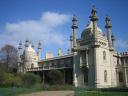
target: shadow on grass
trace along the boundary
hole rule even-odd
[[[75,88],[75,92],[76,96],[128,96],[128,89],[126,88],[111,88],[97,89],[93,89],[89,88],[91,89],[81,88]]]
[[[43,85],[43,87],[36,87],[28,88],[14,87],[4,88],[0,88],[0,96],[17,96],[21,94],[31,93],[35,92],[44,91],[50,91],[65,90],[74,90],[74,87],[71,85]]]
[[[0,88],[0,96],[16,96],[23,93],[29,93],[34,92],[41,91],[41,89],[29,88],[13,88],[15,87],[11,88],[12,87],[8,88]]]

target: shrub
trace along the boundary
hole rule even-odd
[[[12,86],[14,83],[14,75],[10,73],[4,72],[3,71],[0,75],[0,86],[5,87]]]
[[[13,86],[18,87],[29,87],[37,85],[35,86],[39,85],[37,84],[40,83],[41,79],[38,75],[30,74],[31,73],[22,74],[10,73],[3,70],[0,70],[0,87],[15,87]]]
[[[23,82],[21,76],[15,75],[14,80],[13,86],[19,87],[23,85]]]
[[[50,84],[63,84],[63,73],[62,75],[61,71],[57,70],[53,70],[49,71],[47,75],[49,85]]]
[[[23,75],[22,76],[23,83],[24,85],[22,86],[26,87],[30,87],[35,85],[41,82],[41,78],[37,75],[31,73],[27,73]]]

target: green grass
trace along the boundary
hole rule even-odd
[[[40,91],[40,89],[28,88],[0,88],[0,96],[18,96],[19,94],[28,93],[39,91]]]
[[[128,96],[128,92],[107,92],[97,91],[93,91],[81,90],[77,90],[75,91],[76,95],[77,96]]]
[[[38,87],[34,86],[33,88],[18,88],[14,87],[16,88],[11,87],[7,88],[0,88],[0,96],[18,96],[20,94],[31,93],[41,91],[49,91],[62,90],[73,90],[73,86],[71,85],[44,85],[43,87],[39,87],[38,85]]]

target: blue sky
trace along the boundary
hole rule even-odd
[[[46,52],[52,52],[56,55],[57,52],[60,47],[63,49],[63,52],[66,52],[69,46],[69,37],[71,33],[72,16],[75,14],[77,16],[78,20],[79,29],[78,30],[78,37],[80,37],[81,32],[82,32],[86,25],[89,19],[89,16],[91,11],[92,5],[95,5],[98,13],[97,14],[99,18],[98,25],[103,31],[105,34],[105,16],[108,15],[110,16],[112,25],[112,31],[114,34],[116,38],[116,49],[119,51],[126,51],[128,48],[128,38],[127,40],[128,33],[127,29],[128,23],[128,10],[128,0],[53,0],[4,0],[0,0],[0,13],[1,11],[0,20],[0,43],[1,41],[0,47],[4,46],[6,44],[11,44],[17,47],[17,45],[20,40],[23,41],[26,39],[30,39],[35,44],[35,48],[39,40],[43,43],[43,48],[42,52],[44,58]]]

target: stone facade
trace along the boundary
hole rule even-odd
[[[70,37],[71,45],[71,53],[66,55],[62,55],[57,57],[55,57],[48,59],[41,60],[38,65],[40,66],[34,66],[34,68],[30,67],[26,67],[30,70],[26,70],[29,71],[37,71],[52,70],[56,69],[59,70],[59,68],[65,70],[67,69],[66,64],[69,64],[63,62],[63,64],[64,66],[57,67],[57,66],[62,65],[60,62],[55,64],[53,63],[60,61],[67,60],[68,58],[72,60],[68,60],[71,61],[70,64],[73,70],[71,70],[73,74],[72,74],[73,79],[70,79],[75,86],[76,87],[85,87],[83,86],[99,88],[120,87],[128,87],[128,52],[120,53],[117,52],[114,47],[114,43],[115,39],[113,34],[111,31],[111,27],[110,18],[108,15],[106,18],[106,25],[105,25],[107,36],[104,35],[103,31],[99,28],[97,23],[98,19],[97,15],[95,14],[97,13],[95,7],[93,7],[91,13],[90,20],[86,27],[81,34],[81,36],[78,40],[76,33],[77,33],[78,24],[77,26],[77,20],[76,16],[73,16],[73,20],[72,21],[73,23],[72,28],[72,32]],[[26,62],[23,64],[24,66],[31,65]],[[31,57],[35,57],[37,56],[32,55]],[[38,48],[41,50],[41,47]],[[35,54],[34,50],[33,53]],[[40,61],[38,60],[39,61],[34,61],[36,62]],[[47,68],[45,67],[46,65],[47,67]],[[68,76],[67,76],[68,78],[70,77]]]
[[[77,40],[75,37],[77,36],[72,36],[74,41],[77,41],[77,44],[74,44],[78,47],[73,47],[74,59],[74,83],[76,87],[79,86],[84,86],[100,88],[119,87],[117,86],[124,87],[128,87],[128,69],[127,65],[128,65],[127,51],[123,54],[118,53],[114,48],[114,37],[111,31],[111,27],[110,18],[108,15],[106,18],[106,24],[105,29],[106,27],[107,36],[104,35],[102,30],[99,28],[97,24],[98,18],[96,15],[96,10],[94,6],[91,13],[91,14],[89,23],[88,23],[86,28],[83,31],[80,38]],[[77,30],[78,27],[74,27],[76,28],[72,30]],[[74,22],[73,20],[73,24],[74,26]]]
[[[41,43],[39,41],[38,48],[38,52],[35,51],[34,46],[30,41],[26,40],[25,45],[24,43],[24,47],[20,41],[19,45],[19,49],[18,47],[19,52],[18,63],[18,72],[21,72],[26,73],[26,71],[28,68],[32,68],[39,67],[38,62],[40,61],[41,55],[41,49],[42,51],[41,47]]]

